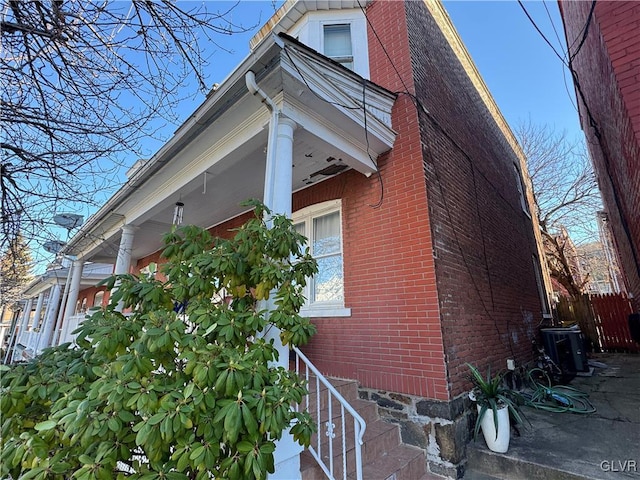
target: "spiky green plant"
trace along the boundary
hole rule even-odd
[[[482,419],[485,414],[488,410],[492,411],[493,418],[497,439],[498,425],[498,410],[507,406],[511,418],[518,424],[522,424],[524,416],[520,407],[524,402],[522,396],[516,391],[508,387],[504,381],[504,373],[502,372],[492,376],[490,365],[485,378],[474,365],[467,364],[471,372],[471,380],[473,384],[472,395],[473,400],[481,407],[474,428],[474,439],[476,439],[479,432]]]

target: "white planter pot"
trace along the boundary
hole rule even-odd
[[[493,413],[491,409],[486,410],[481,420],[481,427],[485,441],[489,449],[495,452],[502,453],[507,452],[510,439],[510,425],[508,408],[506,406],[501,408],[497,411],[498,425],[498,431],[496,435]],[[480,405],[477,405],[478,413],[479,415],[481,409]]]

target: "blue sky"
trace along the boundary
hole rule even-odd
[[[520,121],[530,118],[535,123],[547,124],[568,132],[572,137],[581,132],[575,106],[575,96],[569,73],[530,22],[516,0],[495,1],[473,0],[445,0],[444,4],[454,24],[506,119],[513,126]],[[536,1],[523,1],[527,10],[540,29],[562,55],[566,49],[563,29],[556,0]],[[211,83],[220,82],[248,54],[248,42],[253,32],[226,39],[228,47],[233,50],[233,54],[218,50],[214,56],[215,63],[211,72]],[[264,23],[274,12],[274,1],[245,1],[232,12],[234,23],[241,23],[246,26]]]
[[[575,96],[570,74],[533,26],[516,1],[445,1],[444,4],[454,24],[502,112],[512,128],[520,122],[530,119],[534,124],[546,124],[558,130],[566,130],[571,139],[582,135],[575,105]],[[537,25],[562,56],[566,48],[563,28],[556,0],[522,2]]]

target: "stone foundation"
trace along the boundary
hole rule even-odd
[[[437,401],[389,392],[360,388],[359,393],[361,399],[376,402],[379,408],[379,414],[382,419],[400,425],[403,443],[423,448],[426,452],[428,468],[433,473],[456,479],[463,477],[466,462],[466,446],[472,438],[475,418],[471,402],[466,394],[448,402]]]

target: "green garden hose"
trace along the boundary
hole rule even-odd
[[[573,387],[560,385],[553,387],[547,373],[543,370],[538,368],[534,368],[527,373],[528,382],[531,390],[522,393],[527,405],[537,409],[542,410],[561,413],[568,412],[582,414],[593,413],[597,410],[588,399],[587,393]],[[538,380],[539,378],[546,379],[546,385]]]

